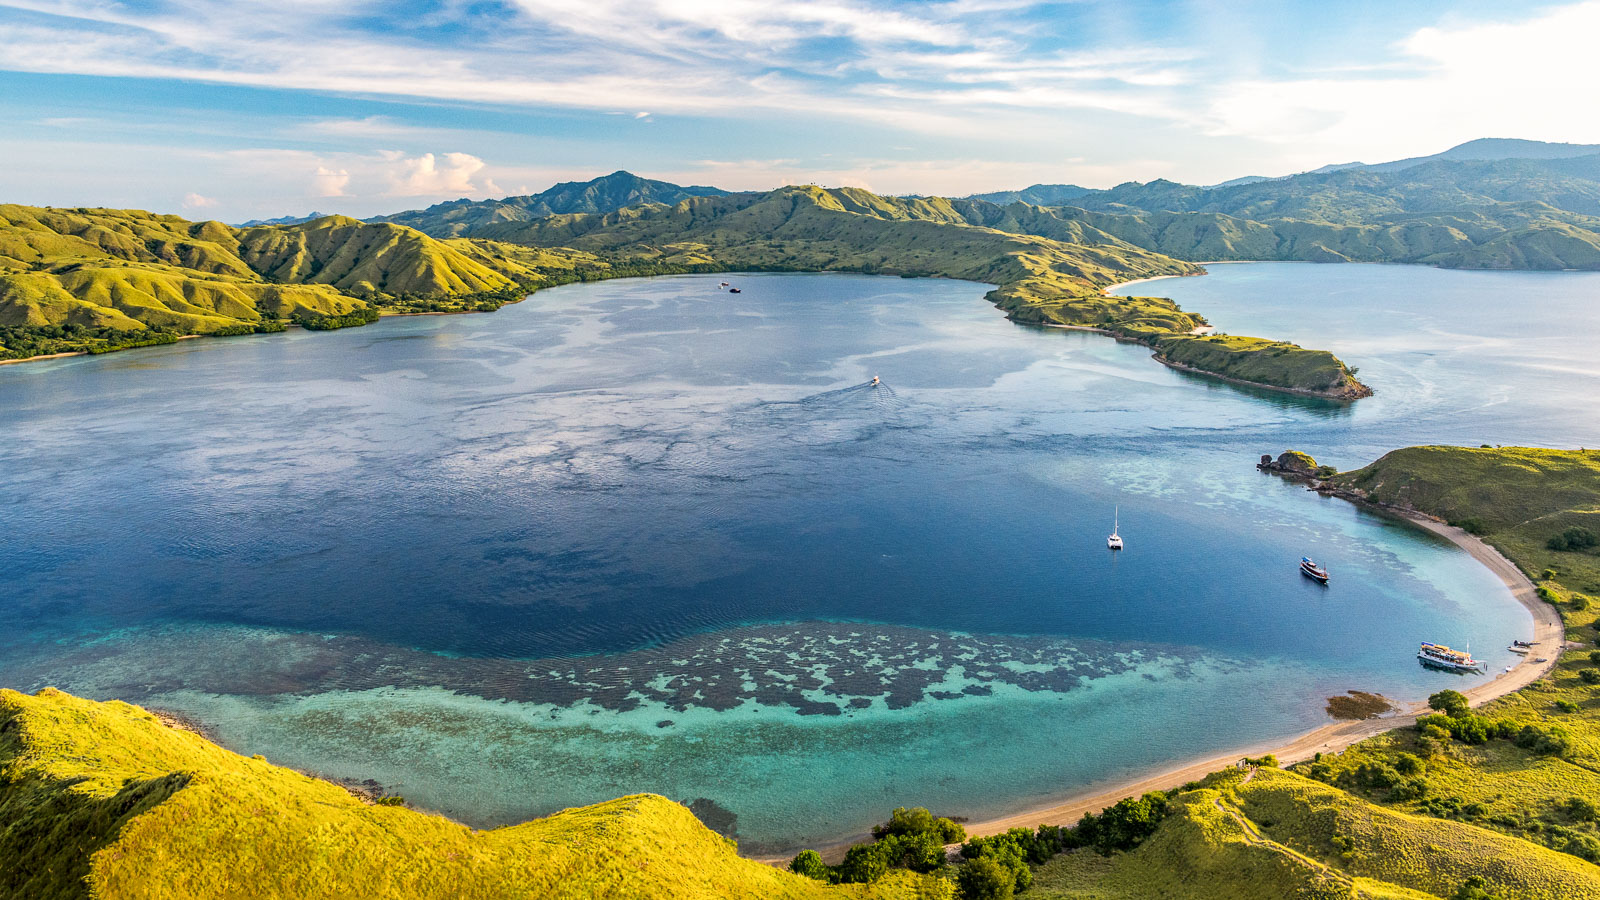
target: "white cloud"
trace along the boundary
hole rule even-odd
[[[485,168],[485,163],[477,157],[462,152],[448,152],[437,158],[432,152],[409,158],[395,151],[387,151],[381,155],[390,166],[387,175],[389,186],[386,193],[391,196],[409,197],[446,195],[459,196],[478,193],[482,189],[473,183],[472,178]]]
[[[1421,28],[1397,44],[1398,60],[1372,71],[1273,81],[1252,80],[1223,85],[1209,108],[1208,130],[1216,134],[1238,134],[1286,144],[1303,144],[1320,154],[1305,161],[1361,158],[1372,161],[1431,152],[1472,138],[1497,136],[1600,143],[1600,117],[1591,115],[1594,47],[1600,32],[1600,2],[1588,2],[1544,11],[1521,20]]]
[[[350,175],[347,169],[333,169],[323,165],[318,165],[313,172],[311,184],[311,192],[313,196],[326,198],[347,196],[345,190],[350,180]]]
[[[218,200],[205,196],[195,192],[187,192],[184,197],[181,204],[184,209],[193,210],[218,206]]]

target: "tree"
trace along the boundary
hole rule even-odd
[[[848,850],[844,859],[838,868],[839,880],[846,883],[869,883],[877,880],[885,874],[888,868],[887,863],[876,844],[857,844]]]
[[[1469,708],[1469,703],[1464,694],[1451,689],[1446,689],[1433,694],[1428,699],[1428,706],[1433,709],[1453,718],[1458,717],[1466,713]]]
[[[831,880],[831,870],[823,861],[819,854],[814,850],[807,849],[800,852],[792,860],[789,867],[792,872],[813,879],[826,882]]]
[[[1008,869],[988,857],[978,857],[962,865],[957,873],[956,881],[961,900],[1011,900],[1015,890],[1015,878]]]
[[[966,840],[965,829],[959,824],[947,818],[936,818],[925,808],[912,808],[898,807],[891,814],[889,821],[872,829],[873,837],[880,840],[891,835],[913,835],[932,834],[937,836],[943,844],[956,843]]]

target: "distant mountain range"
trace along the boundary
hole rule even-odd
[[[260,226],[291,225],[302,224],[327,217],[331,214],[314,211],[304,216],[295,216],[289,215],[268,219],[261,219],[251,220],[243,223],[238,227],[245,228]]]
[[[510,222],[525,222],[557,214],[610,212],[619,209],[653,203],[672,205],[689,198],[727,195],[728,191],[706,186],[685,186],[644,178],[621,170],[586,182],[562,182],[539,194],[476,201],[465,198],[438,204],[422,210],[407,211],[368,220],[409,226],[434,237],[445,238],[463,236],[483,227]]]
[[[1020,202],[1038,206],[1054,206],[1069,202],[1078,198],[1096,192],[1092,189],[1070,184],[1036,184],[1018,191],[1002,191],[969,195],[964,199],[979,200],[1000,204]]]

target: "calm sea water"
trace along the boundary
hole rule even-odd
[[[47,685],[195,714],[232,748],[331,776],[366,778],[474,825],[494,825],[639,790],[700,802],[752,852],[780,850],[857,833],[901,803],[981,818],[1185,757],[1277,738],[1323,723],[1322,698],[1354,687],[1408,700],[1461,681],[1417,667],[1417,640],[1467,644],[1497,667],[1531,621],[1490,575],[1448,544],[1252,471],[1257,455],[1297,447],[1345,467],[1418,441],[1600,444],[1600,423],[1582,407],[1600,385],[1593,355],[1600,276],[1457,273],[1389,266],[1217,265],[1212,275],[1130,288],[1173,296],[1227,330],[1284,336],[1340,352],[1380,394],[1351,407],[1245,391],[1164,369],[1143,350],[1092,335],[1014,326],[984,301],[980,284],[842,276],[741,275],[739,296],[721,292],[713,275],[554,288],[492,315],[414,318],[332,333],[199,341],[142,351],[0,368],[0,616],[0,684],[31,690]],[[1303,553],[1330,565],[1333,587],[1310,585],[1294,568]],[[1112,556],[1103,545],[1117,507],[1129,549]]]

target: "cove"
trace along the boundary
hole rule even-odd
[[[1507,277],[1391,267],[1288,267],[1256,295],[1249,266],[1218,266],[1210,276],[1154,283],[1225,329],[1249,330],[1252,317],[1298,321],[1284,291],[1319,309],[1322,344],[1289,328],[1261,329],[1336,350],[1380,393],[1352,406],[1242,390],[1159,367],[1144,349],[1094,335],[1016,326],[982,300],[981,284],[833,275],[743,275],[738,296],[718,291],[716,275],[562,286],[491,315],[414,318],[325,334],[288,334],[37,363],[0,370],[0,423],[10,463],[0,478],[1,683],[30,691],[45,685],[190,713],[231,748],[333,777],[373,778],[417,804],[483,827],[641,790],[703,803],[748,852],[779,852],[856,833],[903,803],[978,819],[1179,759],[1298,732],[1324,722],[1322,698],[1354,687],[1410,700],[1453,683],[1414,665],[1417,640],[1469,643],[1496,668],[1529,620],[1495,579],[1445,542],[1253,472],[1255,455],[1297,446],[1347,466],[1417,441],[1582,443],[1593,423],[1552,414],[1516,437],[1495,392],[1539,377],[1508,361],[1501,376],[1453,386],[1451,365],[1482,372],[1482,342],[1462,341],[1457,290],[1397,286],[1433,343],[1361,343],[1362,312],[1313,295],[1326,273],[1368,276],[1345,302],[1381,307],[1390,275]],[[1580,302],[1588,275],[1540,282],[1540,302]],[[1331,590],[1301,580],[1293,566],[1309,552],[1336,574]],[[1104,550],[1113,506],[1120,506],[1127,551]],[[1220,302],[1182,295],[1235,280]],[[1503,279],[1485,292],[1531,291]],[[1471,326],[1493,331],[1494,308]]]

